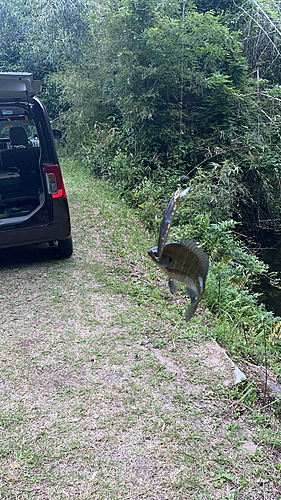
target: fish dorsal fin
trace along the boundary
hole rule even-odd
[[[184,239],[179,243],[184,246],[190,251],[197,255],[199,259],[202,266],[203,272],[203,277],[205,281],[208,273],[209,265],[209,258],[208,254],[205,253],[201,247],[199,247],[195,241],[191,239]]]

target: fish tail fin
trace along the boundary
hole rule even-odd
[[[178,281],[173,279],[169,278],[168,284],[169,286],[170,292],[173,294],[178,290],[179,286]]]
[[[191,304],[192,304],[196,301],[197,293],[198,292],[193,292],[195,291],[190,288],[186,286],[187,293],[188,293],[191,299]]]
[[[197,300],[192,303],[191,304],[188,308],[185,314],[185,319],[187,323],[193,316],[197,308],[199,301],[200,300]]]

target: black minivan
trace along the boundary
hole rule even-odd
[[[42,82],[34,80],[32,73],[0,73],[0,249],[29,244],[48,242],[52,245],[57,241],[59,256],[68,258],[73,252],[71,233],[70,218],[66,194],[54,142],[54,137],[60,138],[60,131],[51,129],[50,123],[45,108],[36,95],[42,90]]]

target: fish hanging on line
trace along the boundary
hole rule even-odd
[[[177,243],[166,243],[169,231],[180,199],[190,189],[188,188],[181,193],[178,189],[171,199],[164,214],[159,233],[158,246],[152,248],[148,250],[148,254],[152,261],[169,276],[169,288],[172,294],[178,290],[178,282],[183,283],[191,299],[191,304],[187,310],[185,316],[187,322],[193,317],[199,302],[204,292],[209,265],[209,257],[192,239],[184,239]]]

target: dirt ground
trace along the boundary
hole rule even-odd
[[[116,200],[84,171],[64,165],[64,171],[71,212],[74,252],[70,259],[60,261],[55,248],[44,246],[0,251],[0,258],[0,499],[62,500],[67,499],[127,499],[174,500],[178,499],[281,500],[281,455],[280,424],[273,414],[263,412],[238,404],[235,392],[233,368],[209,336],[191,335],[198,326],[198,319],[183,331],[177,331],[173,342],[160,343],[163,320],[151,309],[142,308],[132,295],[121,292],[117,285],[123,257],[115,242],[126,224],[126,217],[132,217],[132,225],[139,224],[128,211],[124,215],[121,201]],[[130,235],[124,233],[121,237],[124,247],[130,245]],[[121,264],[116,268],[117,254]]]

